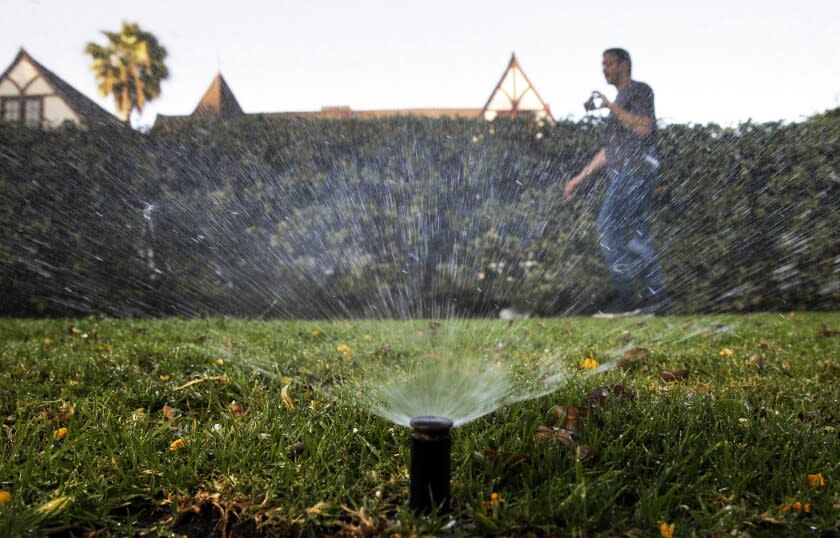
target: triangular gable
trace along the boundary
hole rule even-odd
[[[62,100],[67,107],[80,119],[88,122],[97,121],[105,121],[109,122],[118,121],[115,117],[34,59],[22,47],[11,64],[0,76],[0,83],[13,83],[19,90],[22,96],[30,86],[37,88],[37,93],[30,92],[25,95],[53,94]],[[27,80],[20,80],[14,81],[10,76],[22,62],[26,62],[35,70]]]
[[[498,115],[504,115],[515,116],[521,114],[531,114],[540,119],[544,118],[553,121],[549,106],[542,100],[534,87],[526,76],[514,54],[512,54],[509,64],[503,75],[491,94],[482,111],[482,115],[485,119],[492,120]]]
[[[233,93],[221,74],[219,73],[214,79],[195,109],[192,115],[203,116],[211,116],[224,119],[229,119],[243,115],[243,111],[240,106]]]

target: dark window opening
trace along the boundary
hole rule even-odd
[[[27,98],[25,102],[25,110],[24,121],[27,126],[32,127],[40,127],[42,120],[42,98]]]
[[[41,127],[44,118],[43,109],[43,99],[40,97],[12,97],[0,99],[0,117],[2,121],[15,122],[21,122],[30,127]]]
[[[2,102],[2,117],[4,121],[19,121],[21,118],[21,100],[13,98],[11,99],[4,99]]]

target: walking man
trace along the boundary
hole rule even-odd
[[[597,221],[598,236],[613,280],[613,295],[606,312],[617,313],[626,311],[657,313],[667,306],[668,300],[664,281],[649,228],[648,220],[650,195],[654,186],[659,162],[656,155],[654,95],[650,85],[631,79],[631,60],[628,51],[618,48],[610,48],[603,53],[602,69],[607,83],[617,87],[618,93],[615,102],[610,102],[601,92],[592,92],[595,103],[587,102],[587,109],[600,107],[610,109],[601,149],[581,172],[567,182],[564,192],[564,200],[570,200],[579,186],[601,167],[605,169],[609,183]]]

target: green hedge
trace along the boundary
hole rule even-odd
[[[542,125],[526,121],[433,120],[403,117],[377,121],[253,118],[228,123],[190,122],[171,132],[139,133],[122,128],[64,129],[46,132],[0,124],[0,289],[1,315],[118,315],[373,316],[404,317],[487,314],[506,307],[547,315],[593,311],[606,301],[610,283],[593,228],[605,181],[591,181],[573,203],[562,202],[563,183],[597,151],[601,125],[596,121]],[[829,115],[794,124],[744,124],[734,127],[668,125],[659,132],[663,168],[654,198],[654,231],[671,293],[682,312],[836,308],[840,298],[840,120]]]

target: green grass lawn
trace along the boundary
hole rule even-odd
[[[222,319],[182,320],[0,320],[0,536],[163,536],[410,535],[419,534],[606,536],[836,536],[840,531],[840,313],[775,314],[602,320],[575,318],[463,322],[268,322]],[[577,377],[547,395],[509,405],[453,430],[452,511],[444,516],[416,517],[408,507],[410,430],[373,415],[364,404],[370,391],[429,350],[507,366],[521,373],[550,357],[552,364],[574,373],[595,362],[617,366],[603,373]]]

